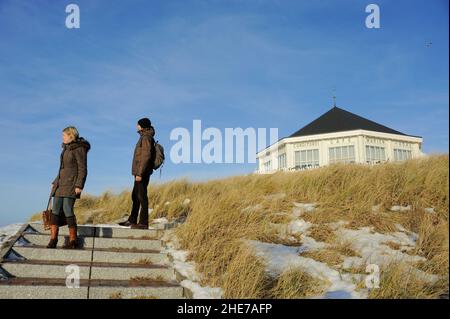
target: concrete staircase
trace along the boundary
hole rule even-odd
[[[164,243],[160,240],[168,224],[156,224],[149,230],[137,230],[126,228],[86,226],[79,226],[78,231],[80,248],[75,250],[64,249],[63,245],[68,241],[68,227],[61,227],[57,249],[46,249],[49,238],[49,231],[44,230],[43,225],[38,223],[32,223],[23,226],[0,252],[0,299],[33,298],[41,299],[60,298],[80,299],[113,298],[187,298],[190,293],[177,282],[178,275],[171,265],[171,257],[162,251]],[[79,273],[79,288],[72,288],[74,282],[69,280],[69,286],[65,285],[67,278],[74,268],[69,265],[76,265]]]

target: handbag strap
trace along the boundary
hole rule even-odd
[[[47,211],[52,208],[52,198],[53,188],[52,190],[49,197],[47,205],[47,209],[46,209]]]

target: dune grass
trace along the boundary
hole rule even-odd
[[[222,287],[226,298],[297,298],[309,296],[317,292],[319,284],[298,269],[291,269],[274,278],[269,277],[264,270],[264,262],[243,246],[242,239],[251,239],[275,243],[285,243],[270,225],[288,222],[287,213],[291,213],[294,202],[317,203],[315,211],[305,213],[302,218],[314,224],[311,235],[326,242],[334,242],[333,233],[324,225],[332,222],[347,221],[349,229],[370,226],[379,233],[396,231],[396,223],[419,235],[415,253],[428,259],[421,267],[424,271],[448,277],[448,226],[448,154],[435,154],[424,158],[370,166],[355,164],[337,164],[308,171],[285,173],[281,172],[269,175],[246,175],[202,182],[191,182],[185,179],[149,186],[150,205],[153,209],[151,218],[165,217],[169,219],[187,217],[185,222],[175,230],[183,249],[190,251],[190,258],[195,261],[199,271],[204,277],[204,284]],[[107,192],[98,197],[84,195],[76,204],[76,213],[80,222],[106,223],[121,218],[131,207],[130,191],[125,191],[117,195]],[[370,298],[434,298],[448,288],[448,280],[431,287],[417,281],[410,281],[418,287],[409,293],[404,291],[410,282],[401,284],[402,269],[400,265],[384,275],[385,290],[371,293]],[[328,259],[337,264],[340,259],[339,254],[329,250],[316,254],[318,259]],[[404,212],[393,212],[388,210],[394,205],[411,205],[411,210]],[[348,246],[335,245],[339,253],[352,253]],[[424,208],[434,208],[434,213],[425,212]],[[405,273],[406,278],[414,278]],[[310,288],[304,285],[309,282]]]
[[[412,268],[400,263],[394,263],[385,267],[380,273],[380,281],[378,289],[371,289],[369,296],[370,299],[435,299],[440,297],[443,293],[448,292],[448,281],[441,279],[435,283],[431,284],[421,276],[415,272]]]

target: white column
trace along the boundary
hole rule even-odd
[[[286,165],[288,170],[294,167],[294,150],[293,145],[292,143],[288,143],[287,145],[286,143]]]
[[[365,163],[365,158],[364,154],[365,150],[364,151],[365,146],[364,141],[364,136],[360,135],[358,135],[356,144],[355,157],[355,161],[358,163]]]

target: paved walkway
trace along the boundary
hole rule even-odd
[[[173,268],[170,257],[162,251],[164,243],[160,240],[168,224],[157,224],[149,230],[134,230],[126,228],[83,226],[78,227],[80,249],[72,250],[62,248],[68,237],[68,227],[61,227],[57,249],[46,249],[49,238],[49,231],[44,230],[42,224],[32,223],[23,226],[19,231],[0,252],[0,299],[19,298],[37,298],[41,299],[58,298],[82,299],[109,298],[187,298],[189,292],[179,285],[177,273]],[[77,282],[69,280],[74,273],[79,273],[79,288],[70,288]]]

